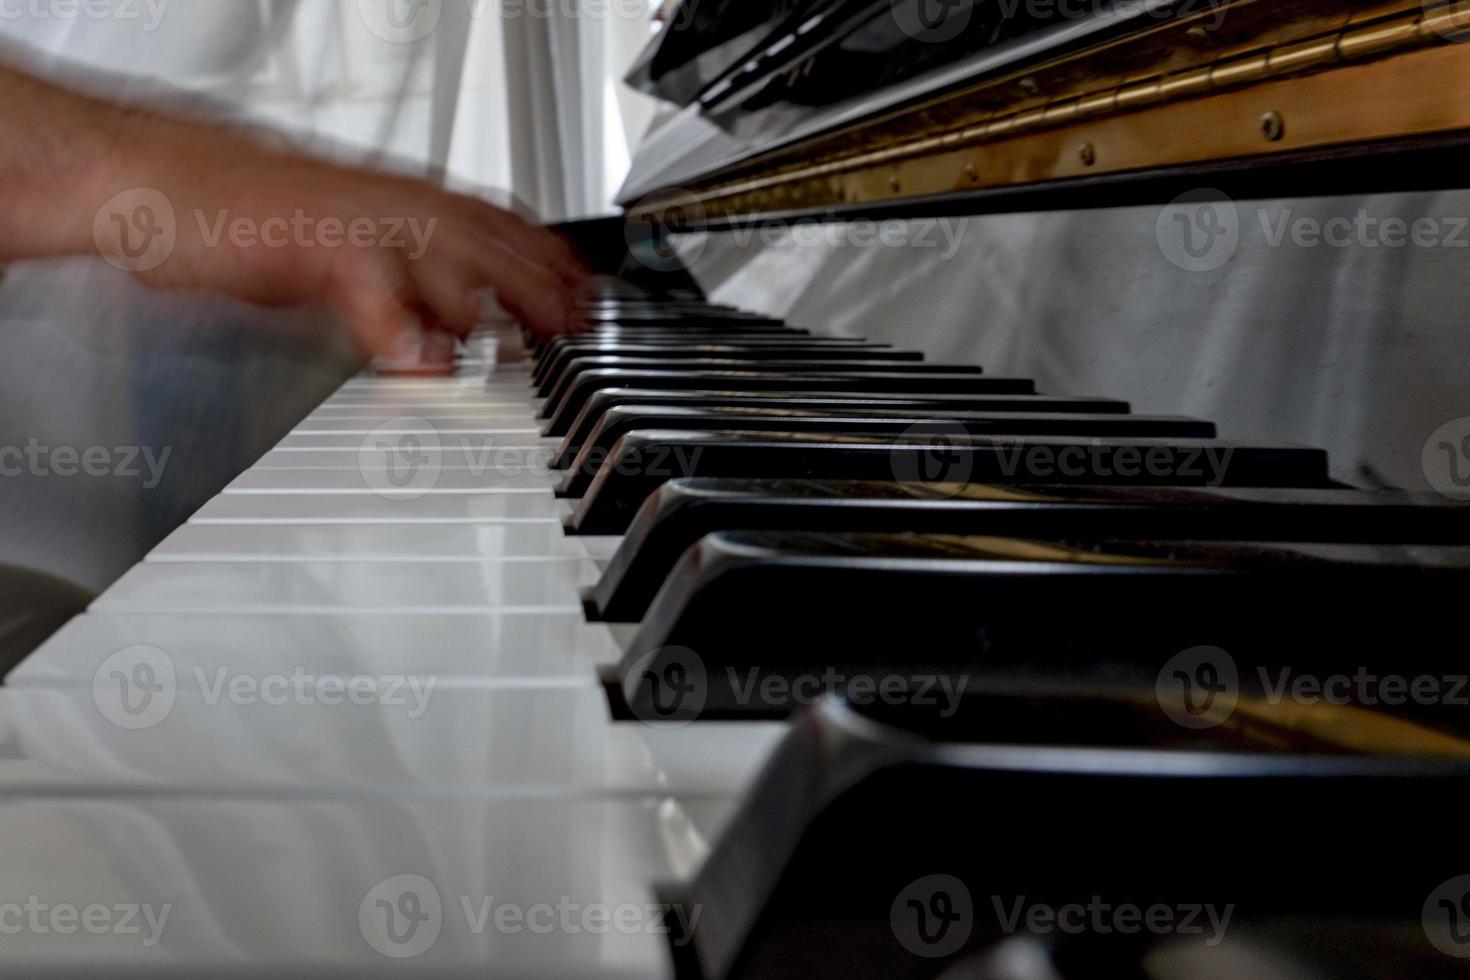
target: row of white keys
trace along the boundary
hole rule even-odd
[[[441,457],[432,487],[399,487],[358,453],[366,438],[451,433],[437,453],[452,456],[457,435],[511,440],[507,451],[542,453],[525,368],[507,368],[481,383],[355,379],[8,678],[0,710],[17,765],[0,764],[0,783],[25,805],[0,810],[0,878],[5,892],[88,893],[177,906],[160,942],[147,947],[116,935],[71,945],[55,934],[30,936],[14,962],[65,972],[103,952],[117,966],[196,968],[243,962],[322,971],[385,972],[410,955],[416,968],[482,976],[664,976],[671,969],[662,916],[649,912],[656,884],[687,878],[781,732],[780,725],[705,724],[673,729],[610,720],[597,672],[622,654],[613,630],[583,621],[577,590],[595,580],[611,540],[565,538],[560,527],[568,507],[550,494],[558,475],[458,469]],[[563,908],[549,929],[516,921],[544,905]],[[441,430],[435,417],[469,427]],[[602,922],[622,910],[622,928]]]

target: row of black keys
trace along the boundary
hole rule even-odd
[[[557,338],[539,350],[534,382],[547,394],[548,431],[565,436],[555,462],[568,470],[560,492],[580,499],[568,531],[627,535],[586,605],[592,619],[643,623],[617,678],[630,712],[660,712],[678,678],[700,677],[699,718],[779,716],[795,707],[793,700],[751,695],[768,679],[894,672],[897,650],[903,676],[964,676],[998,685],[1150,684],[1170,655],[1205,644],[1231,651],[1248,695],[1279,665],[1304,670],[1345,662],[1400,665],[1410,638],[1419,669],[1449,665],[1452,595],[1469,580],[1470,510],[1440,498],[1361,493],[1332,484],[1323,451],[1295,446],[1220,443],[1208,421],[1131,415],[1122,401],[1037,396],[1030,381],[987,379],[978,368],[927,364],[915,354],[859,341],[817,340],[770,322],[696,306],[681,308],[677,325],[628,324],[660,308],[610,303],[605,315],[620,319],[589,334]]]
[[[600,387],[587,400],[559,456],[572,494],[586,484],[644,502],[587,606],[594,618],[643,623],[615,679],[629,713],[649,721],[782,714],[802,677],[948,680],[929,711],[919,696],[821,704],[795,725],[691,884],[669,899],[704,915],[673,947],[682,977],[1062,977],[1296,975],[1433,977],[1465,974],[1470,940],[1456,916],[1470,899],[1448,886],[1456,865],[1443,848],[1393,846],[1419,837],[1424,815],[1450,811],[1470,770],[1454,703],[1414,708],[1413,717],[1273,707],[1256,679],[1258,667],[1320,675],[1363,666],[1387,675],[1461,675],[1453,603],[1470,570],[1469,511],[1445,500],[1332,488],[1318,452],[1253,446],[1252,485],[1217,487],[1154,487],[1092,472],[1064,486],[997,481],[927,482],[896,471],[923,457],[983,452],[996,437],[1094,435],[1104,447],[1210,446],[1211,426],[1190,420],[1137,420],[1122,402],[826,388],[820,395],[782,375],[789,388]],[[586,356],[619,357],[632,339],[671,362],[697,359],[707,331],[687,324],[675,332],[622,327],[552,344],[539,361],[543,386]],[[1229,664],[1233,712],[1182,724],[1155,700],[1160,666],[1189,647],[1199,655],[1179,662],[1207,698]],[[712,476],[667,480],[630,466],[629,444],[726,452]],[[1102,903],[1101,925],[1048,930],[1028,913]],[[1115,910],[1137,907],[1159,917],[1148,929],[1120,930]],[[775,364],[765,341],[721,343],[750,359]],[[934,419],[964,425],[912,439],[892,435]],[[1361,803],[1392,798],[1388,811]]]

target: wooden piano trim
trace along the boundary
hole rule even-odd
[[[736,223],[741,216],[811,214],[873,214],[919,203],[934,211],[1004,210],[994,199],[1048,207],[1050,189],[1074,196],[1055,206],[1099,206],[1130,201],[1085,201],[1086,190],[1123,177],[1168,177],[1149,199],[1171,189],[1203,186],[1198,178],[1279,162],[1334,163],[1382,150],[1362,178],[1386,163],[1406,165],[1419,153],[1440,145],[1453,149],[1462,184],[1470,112],[1470,2],[1410,4],[1403,0],[1326,4],[1313,0],[1233,0],[1222,11],[1177,20],[741,162],[688,185],[655,192],[629,210],[629,219],[671,229]]]

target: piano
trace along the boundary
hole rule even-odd
[[[0,696],[0,964],[16,976],[368,976],[672,978],[1426,978],[1470,975],[1470,870],[1455,844],[1456,795],[1470,780],[1470,695],[1458,611],[1470,579],[1470,509],[1449,496],[1348,486],[1320,447],[1221,437],[1212,419],[1134,412],[1128,391],[1049,391],[1030,377],[709,300],[680,250],[747,220],[832,221],[1168,201],[1205,178],[1234,195],[1457,185],[1470,121],[1452,86],[1470,67],[1462,4],[1250,2],[1039,5],[683,0],[628,79],[684,109],[645,146],[618,217],[563,225],[601,272],[582,302],[586,332],[539,341],[504,317],[487,317],[444,377],[378,362],[349,381],[6,678]]]

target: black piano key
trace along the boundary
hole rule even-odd
[[[1131,487],[1049,487],[843,482],[700,479],[666,482],[639,512],[597,585],[587,592],[588,614],[607,622],[637,622],[682,555],[707,534],[723,531],[911,532],[1088,540],[1102,538],[1189,539],[1379,543],[1470,544],[1470,506],[1427,494],[1368,493],[1345,489],[1316,490],[1260,488],[1222,490]]]
[[[757,371],[597,370],[580,375],[560,400],[548,400],[539,417],[549,420],[545,434],[556,437],[564,436],[593,392],[616,388],[653,388],[671,391],[684,390],[781,391],[817,394],[825,392],[852,392],[904,396],[924,396],[940,394],[997,395],[1034,395],[1036,385],[1029,379],[989,377],[972,373],[941,375],[879,371],[850,371],[845,368],[841,371],[801,374],[786,374]]]
[[[1127,402],[1101,398],[1030,395],[870,395],[854,392],[829,392],[818,395],[789,391],[677,391],[633,388],[601,390],[593,394],[572,424],[554,458],[554,468],[568,467],[608,409],[628,405],[659,405],[714,408],[737,407],[772,407],[792,411],[827,411],[900,412],[961,411],[982,414],[1009,413],[1127,414],[1131,409]]]
[[[821,693],[850,694],[847,678],[873,679],[895,690],[924,678],[964,678],[988,693],[1050,689],[1153,691],[1165,666],[1202,648],[1226,651],[1211,673],[1233,672],[1241,696],[1266,698],[1280,670],[1319,677],[1355,671],[1441,676],[1463,673],[1462,639],[1456,618],[1445,615],[1470,586],[1470,547],[1115,541],[1076,546],[1040,540],[935,535],[723,532],[706,536],[685,554],[654,601],[617,671],[624,698],[639,718],[656,711],[657,680],[676,659],[685,675],[695,665],[705,686],[700,717],[779,714],[797,707],[795,691],[821,678]],[[1470,717],[1457,723],[1470,732]]]
[[[943,364],[887,358],[880,353],[871,357],[835,364],[821,357],[798,359],[767,359],[755,364],[742,359],[696,358],[656,359],[586,356],[573,358],[550,389],[540,395],[554,404],[571,389],[583,374],[608,370],[641,371],[680,371],[684,372],[755,371],[770,374],[806,375],[815,373],[838,372],[845,374],[875,372],[906,375],[979,375],[984,373],[980,366]]]
[[[747,314],[712,310],[690,311],[637,311],[589,311],[583,318],[594,324],[613,324],[623,326],[665,326],[685,324],[698,325],[783,326],[783,320]]]
[[[614,322],[603,322],[586,325],[578,332],[558,335],[549,339],[538,341],[533,335],[530,339],[538,352],[558,347],[558,342],[565,343],[581,340],[604,339],[638,340],[658,344],[666,340],[695,339],[703,337],[790,338],[811,336],[811,330],[779,324],[755,324],[751,323],[725,324],[691,321],[683,326],[626,325]]]
[[[1181,443],[1155,439],[1038,437],[990,438],[813,437],[799,434],[636,430],[622,439],[578,505],[569,530],[583,534],[622,534],[640,507],[664,481],[686,476],[1022,484],[1050,483],[1147,486],[1330,487],[1325,452],[1314,448],[1205,441]]]
[[[1367,756],[1333,747],[1328,732],[1302,750],[1303,733],[1270,720],[1184,742],[1168,720],[1099,699],[993,701],[942,731],[901,723],[905,716],[827,704],[806,713],[787,735],[689,884],[664,896],[676,907],[703,913],[679,939],[693,974],[712,980],[833,976],[878,980],[960,977],[1032,978],[1377,977],[1419,980],[1470,976],[1470,959],[1452,957],[1455,901],[1435,903],[1459,869],[1446,849],[1409,844],[1423,837],[1424,814],[1453,812],[1470,772],[1462,755],[1394,750]],[[1308,845],[1306,864],[1284,857],[1288,841]],[[1379,718],[1358,713],[1367,734],[1377,734]],[[1313,729],[1325,728],[1346,713],[1333,709]],[[1392,806],[1364,806],[1364,800],[1392,800]]]
[[[923,361],[921,353],[876,346],[824,346],[740,348],[720,348],[716,344],[648,353],[591,350],[566,352],[571,355],[548,370],[538,383],[538,396],[549,397],[579,371],[601,368],[634,368],[669,365],[669,369],[686,369],[734,367],[762,370],[798,370],[825,369],[825,365],[832,363],[838,370],[851,363],[857,371],[878,366],[902,365],[904,370]]]
[[[883,360],[923,360],[921,352],[896,350],[889,345],[872,343],[832,342],[795,337],[755,341],[727,341],[722,338],[702,338],[681,342],[647,344],[634,342],[600,341],[568,345],[538,363],[532,381],[538,384],[549,375],[558,373],[575,357],[596,356],[650,358],[666,360],[694,358],[735,358],[747,360],[800,359],[816,356],[820,359],[861,359],[865,355],[879,354]]]
[[[719,329],[687,330],[672,334],[664,331],[654,332],[601,329],[588,330],[580,333],[559,335],[536,345],[533,355],[539,361],[580,345],[591,344],[645,344],[668,345],[729,342],[744,343],[779,342],[812,342],[822,338],[815,338],[807,331],[788,328],[768,328],[757,330],[736,330],[730,331]]]
[[[617,441],[631,431],[642,429],[675,429],[851,435],[873,434],[919,438],[953,436],[1074,436],[1209,439],[1216,435],[1213,423],[1187,418],[1094,414],[994,415],[960,412],[811,413],[777,409],[713,409],[631,405],[609,410],[594,430],[557,491],[559,496],[580,497],[586,492],[602,463],[611,457]]]

